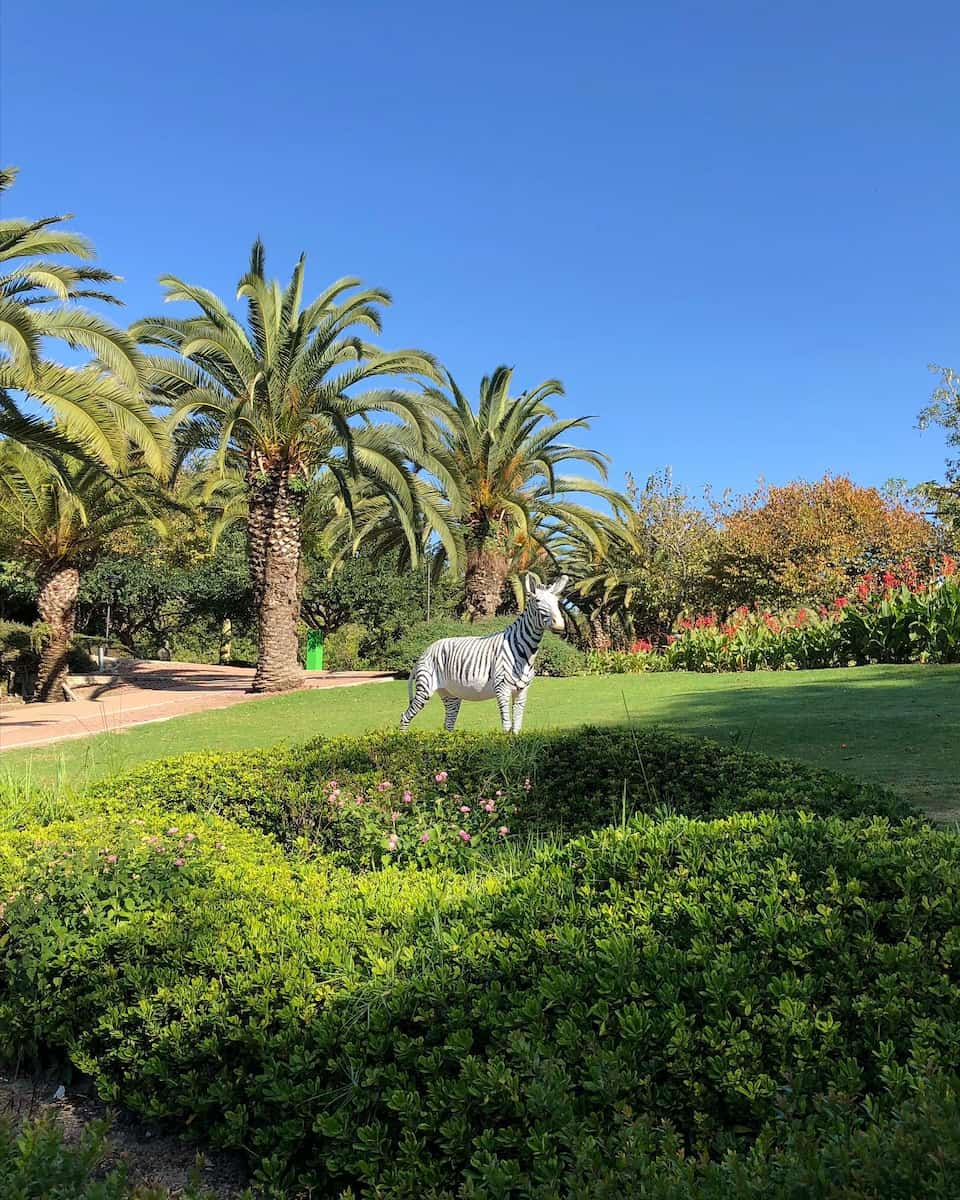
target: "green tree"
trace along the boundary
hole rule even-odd
[[[641,488],[628,474],[626,491],[630,506],[610,523],[605,550],[599,555],[591,546],[576,542],[563,568],[576,580],[570,594],[587,622],[587,640],[597,649],[606,649],[614,642],[640,637],[655,641],[665,636],[682,610],[699,607],[708,601],[707,567],[716,545],[716,530],[711,515],[694,504],[686,492],[674,483],[670,468],[650,476]]]
[[[960,458],[947,458],[944,479],[926,481],[913,489],[912,496],[922,501],[929,511],[941,524],[947,539],[953,548],[960,546]],[[947,434],[947,446],[960,449],[960,377],[950,368],[933,367],[940,375],[939,385],[933,392],[930,402],[919,414],[918,425],[921,430],[937,425]]]
[[[67,672],[67,657],[76,624],[77,601],[81,572],[97,559],[107,537],[123,527],[155,520],[162,500],[152,476],[145,470],[130,474],[122,483],[87,462],[62,458],[55,465],[13,441],[0,442],[0,552],[30,564],[38,581],[37,608],[46,628],[35,695],[40,702],[62,698]]]
[[[0,219],[0,436],[47,455],[66,452],[85,457],[112,470],[122,469],[132,445],[145,465],[159,475],[165,468],[164,446],[157,422],[140,392],[142,356],[129,334],[75,303],[87,299],[119,304],[106,285],[117,281],[117,276],[87,263],[95,256],[92,245],[78,234],[59,228],[69,216],[51,216],[33,220],[10,218]],[[88,353],[88,362],[68,368],[46,357],[51,340]],[[51,419],[31,415],[15,397],[23,395],[44,406]],[[17,169],[0,170],[0,192],[12,186]],[[65,256],[80,263],[56,261]]]
[[[151,355],[148,374],[155,396],[172,407],[174,423],[180,427],[181,453],[208,452],[210,469],[231,480],[234,504],[242,503],[245,513],[252,587],[259,634],[255,691],[281,691],[301,682],[297,642],[304,507],[311,489],[322,476],[350,503],[352,478],[359,474],[382,489],[412,531],[415,510],[409,457],[424,446],[425,405],[419,398],[395,386],[369,387],[373,381],[433,372],[433,361],[416,349],[387,352],[363,340],[360,330],[381,331],[380,310],[390,299],[382,290],[362,288],[356,279],[340,279],[308,304],[303,304],[304,258],[300,258],[286,289],[265,277],[263,245],[255,242],[249,268],[239,282],[238,296],[246,301],[246,326],[213,293],[173,277],[162,278],[167,300],[191,302],[200,313],[184,319],[153,317],[137,322],[134,334],[146,345],[168,351]],[[397,423],[370,421],[374,413],[391,414]]]
[[[575,446],[561,440],[572,430],[589,428],[588,417],[560,420],[547,400],[564,392],[558,380],[548,380],[517,397],[511,397],[512,369],[500,365],[481,381],[476,408],[448,373],[446,390],[430,386],[426,391],[437,420],[437,438],[431,448],[441,486],[450,503],[435,520],[449,523],[455,532],[465,568],[465,609],[471,620],[496,614],[518,552],[533,560],[536,546],[544,547],[557,528],[573,530],[597,548],[603,543],[603,523],[598,513],[572,498],[580,493],[598,496],[617,506],[623,499],[595,479],[556,473],[564,463],[579,462],[593,467],[605,479],[608,457],[600,452]]]
[[[122,529],[105,542],[101,556],[81,580],[79,626],[87,633],[101,633],[109,604],[111,637],[133,654],[146,657],[178,655],[229,658],[229,636],[247,636],[252,632],[253,617],[247,558],[240,531],[231,531],[213,548],[209,534],[196,512],[175,513],[167,519],[164,537],[150,525]]]

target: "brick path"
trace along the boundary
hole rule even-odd
[[[226,707],[265,698],[249,692],[254,669],[190,663],[142,661],[116,676],[89,676],[70,684],[81,698],[74,702],[26,705],[0,699],[0,751],[40,745],[168,719],[193,712]],[[318,673],[305,674],[305,687],[312,689],[350,686],[393,679],[394,675],[375,672]]]

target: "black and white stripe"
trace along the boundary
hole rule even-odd
[[[558,599],[568,579],[564,575],[549,588],[544,588],[534,576],[528,575],[525,580],[526,605],[520,616],[505,630],[485,636],[467,636],[441,639],[428,647],[414,666],[409,679],[410,702],[400,721],[401,728],[405,729],[434,693],[439,692],[445,707],[445,729],[453,730],[463,700],[497,699],[504,731],[520,732],[528,688],[534,676],[534,659],[545,632],[549,629],[562,633],[564,625]]]

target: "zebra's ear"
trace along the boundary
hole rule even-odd
[[[534,594],[538,587],[539,581],[533,573],[527,573],[524,577],[524,589],[525,595],[530,596]]]
[[[561,595],[569,582],[569,578],[567,575],[563,575],[551,585],[550,591],[557,596]]]

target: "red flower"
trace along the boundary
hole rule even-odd
[[[764,620],[767,628],[774,633],[779,633],[781,630],[781,625],[778,619],[769,614],[764,614]]]
[[[897,584],[896,576],[890,571],[884,571],[882,578],[884,586],[889,589],[895,587]]]
[[[673,644],[677,640],[678,640],[676,635],[670,634],[667,638],[667,644],[669,645]]]
[[[798,627],[806,621],[809,614],[805,608],[802,608],[797,611],[796,618],[796,623]]]
[[[647,653],[653,650],[653,645],[649,640],[641,638],[634,642],[630,648],[630,652],[635,654],[640,652]]]
[[[835,609],[841,610],[847,606],[849,602],[849,598],[842,596],[835,598],[834,605]]]
[[[857,590],[858,598],[862,601],[866,601],[869,597],[871,590],[870,584],[865,580],[858,585]]]
[[[955,558],[948,554],[943,555],[942,574],[945,576],[951,576],[957,573],[957,562]]]
[[[747,605],[742,605],[735,610],[735,616],[745,617],[749,615],[749,609]]]
[[[726,637],[731,638],[735,636],[738,631],[737,627],[733,623],[729,623],[722,626],[722,632]]]
[[[829,614],[829,609],[824,605],[820,605],[818,611],[821,618],[826,618]]]
[[[682,630],[688,630],[694,627],[693,621],[688,618],[681,618],[678,622],[678,628]]]

